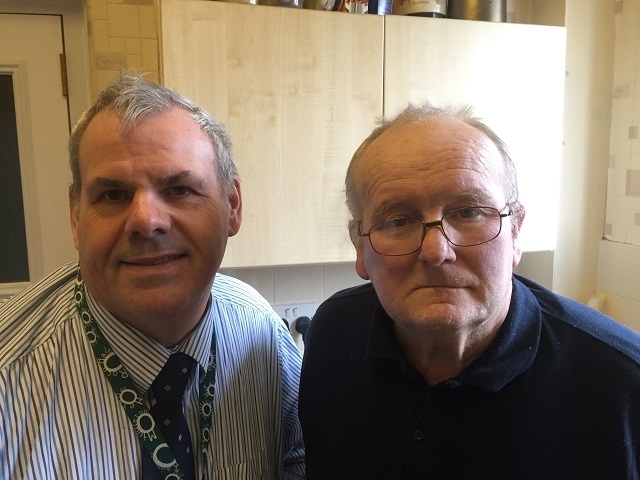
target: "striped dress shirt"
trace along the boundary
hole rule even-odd
[[[233,278],[218,274],[215,279],[210,302],[204,317],[192,334],[173,349],[168,349],[119,321],[97,303],[87,291],[88,303],[99,327],[122,362],[138,390],[144,395],[172,351],[184,351],[198,362],[185,393],[185,409],[194,447],[197,478],[222,480],[295,479],[305,478],[304,450],[297,412],[298,390],[301,356],[284,325],[266,301],[251,287]],[[76,309],[73,295],[78,264],[72,263],[62,267],[32,287],[0,304],[0,479],[87,479],[120,480],[141,478],[141,442],[95,357]],[[211,442],[205,454],[208,460],[205,472],[199,432],[199,379],[209,361],[211,336],[215,328],[217,365]]]

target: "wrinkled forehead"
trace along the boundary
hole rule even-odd
[[[477,171],[500,182],[506,182],[504,161],[496,145],[481,131],[463,122],[445,117],[433,117],[417,122],[394,125],[378,137],[364,150],[354,169],[355,178],[361,192],[370,188],[369,181],[382,172],[391,172],[402,170],[409,174],[413,169],[416,173],[430,171],[436,173],[448,170],[462,172],[466,169]]]

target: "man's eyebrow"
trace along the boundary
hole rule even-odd
[[[479,190],[473,190],[468,192],[463,193],[455,197],[455,200],[462,201],[469,201],[479,203],[485,202],[490,199],[486,192]]]
[[[93,184],[105,188],[122,189],[127,187],[128,183],[122,180],[105,177],[96,177],[91,180],[90,184]]]
[[[186,170],[175,174],[160,178],[158,183],[165,186],[173,186],[178,185],[185,182],[197,183],[201,183],[201,179],[191,171]]]
[[[174,186],[184,182],[200,182],[199,177],[192,172],[187,170],[166,176],[158,178],[156,182],[158,185],[169,186]],[[90,183],[107,188],[115,188],[120,189],[132,186],[132,184],[123,180],[101,176],[93,178]]]
[[[483,190],[471,190],[451,197],[448,201],[451,202],[470,202],[475,204],[478,203],[485,203],[489,200],[489,196]],[[386,200],[379,204],[372,213],[374,216],[383,215],[388,211],[397,208],[399,208],[415,206],[411,199],[393,199],[391,200]]]

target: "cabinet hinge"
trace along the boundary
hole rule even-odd
[[[67,56],[63,53],[59,55],[60,59],[60,71],[62,88],[62,92],[63,96],[68,96],[68,79],[67,74],[66,57]]]

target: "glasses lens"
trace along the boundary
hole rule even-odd
[[[386,221],[379,224],[372,228],[369,233],[369,238],[373,249],[378,253],[384,255],[403,255],[411,253],[420,248],[422,237],[422,223],[419,219],[403,218],[399,218]]]
[[[501,223],[502,219],[498,210],[490,207],[468,207],[454,210],[446,214],[442,220],[445,233],[451,243],[458,246],[470,246],[477,245],[491,241],[498,236],[501,230]]]

